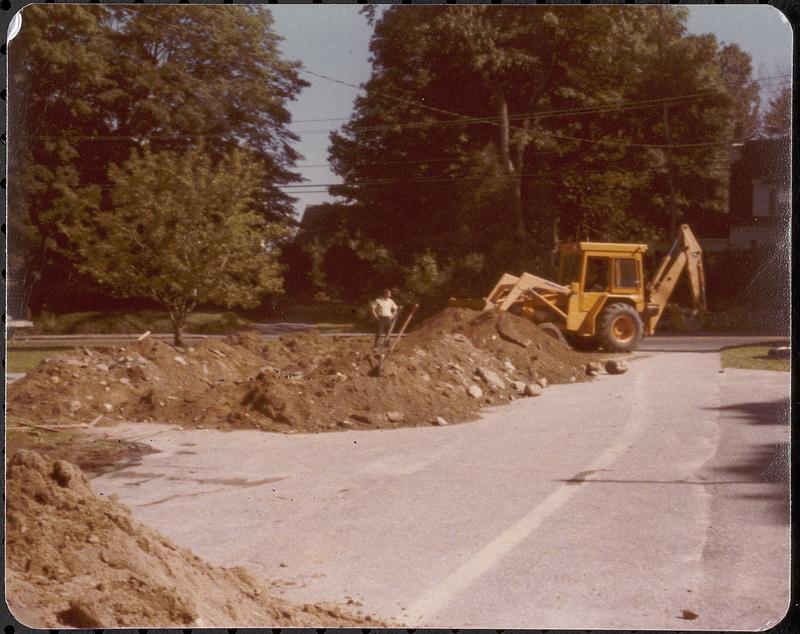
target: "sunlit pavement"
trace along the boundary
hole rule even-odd
[[[111,427],[113,435],[143,440],[162,452],[145,456],[141,466],[110,473],[93,481],[103,493],[117,493],[139,519],[217,565],[245,565],[264,578],[278,581],[284,596],[297,601],[361,601],[366,611],[414,627],[689,629],[756,629],[781,620],[789,600],[788,425],[789,373],[720,369],[719,354],[643,352],[624,376],[601,376],[587,384],[549,387],[540,398],[521,400],[485,413],[480,421],[455,426],[286,436],[256,432],[183,431],[148,424]]]

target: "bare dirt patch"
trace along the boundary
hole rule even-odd
[[[15,453],[8,465],[6,487],[6,596],[13,613],[25,625],[36,628],[189,627],[281,626],[286,627],[346,627],[382,625],[372,616],[353,616],[336,607],[317,604],[296,605],[271,595],[266,585],[243,568],[212,567],[186,549],[177,546],[155,531],[135,522],[126,506],[96,494],[80,469],[65,461],[48,462],[36,452],[24,450]]]
[[[529,321],[504,312],[450,308],[434,316],[401,341],[377,375],[378,361],[368,340],[342,337],[327,337],[313,331],[267,340],[251,332],[203,342],[188,349],[177,349],[165,343],[149,339],[123,347],[76,351],[48,359],[9,387],[9,419],[44,423],[90,421],[102,415],[104,423],[116,420],[168,422],[188,427],[253,428],[286,433],[414,426],[457,422],[474,418],[482,407],[506,402],[525,396],[525,387],[536,382],[560,383],[583,380],[586,356],[564,348]]]
[[[27,431],[6,431],[6,454],[12,455],[21,449],[31,449],[51,460],[65,460],[75,464],[91,477],[95,477],[116,469],[123,469],[141,464],[141,458],[145,455],[157,452],[149,444],[119,439],[107,438],[79,429],[70,429],[54,432],[32,428]]]

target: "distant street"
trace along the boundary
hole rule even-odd
[[[788,511],[789,373],[720,369],[719,354],[642,351],[625,376],[601,376],[587,384],[552,386],[541,396],[487,411],[480,421],[455,426],[309,435],[282,435],[257,432],[182,431],[164,426],[133,424],[105,429],[112,436],[144,441],[161,452],[145,456],[141,465],[95,478],[95,487],[132,507],[135,517],[217,565],[243,565],[266,578],[278,580],[277,590],[295,601],[354,599],[368,612],[413,627],[501,628],[764,629],[782,619],[789,602],[789,515]],[[666,337],[649,341],[667,347]],[[713,346],[701,338],[694,346]]]
[[[788,337],[765,335],[717,333],[671,333],[669,334],[659,334],[649,337],[645,337],[639,348],[640,352],[713,352],[729,347],[763,344],[768,345],[787,345]]]
[[[644,339],[639,350],[649,350],[692,351],[697,352],[718,350],[723,347],[745,345],[768,341],[785,341],[787,337],[734,333],[680,333],[660,334]],[[59,345],[88,340],[109,345],[122,345],[134,341],[143,333],[121,334],[69,334],[47,335],[43,334],[31,335],[19,333],[12,342],[14,346],[27,347]],[[252,324],[252,328],[259,332],[266,338],[275,338],[288,334],[307,331],[315,327],[314,323],[275,322]],[[189,333],[182,335],[185,342],[189,343],[208,338],[220,338],[227,335],[211,334],[194,334]],[[328,336],[371,336],[372,332],[326,332],[321,333]],[[171,341],[174,336],[170,333],[150,333],[150,337]]]

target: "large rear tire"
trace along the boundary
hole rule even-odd
[[[628,304],[622,303],[614,303],[607,306],[603,311],[599,319],[598,338],[600,343],[605,350],[612,352],[630,352],[636,349],[640,343],[643,336],[644,328],[641,318],[634,308]]]

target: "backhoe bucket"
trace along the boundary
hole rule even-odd
[[[691,309],[678,306],[674,304],[669,304],[668,308],[670,324],[675,330],[691,332],[700,330],[703,326],[706,320],[707,312],[700,309]]]

